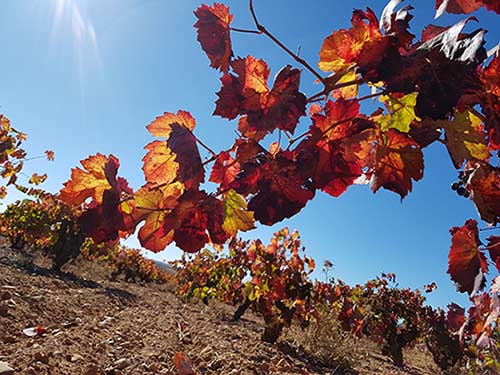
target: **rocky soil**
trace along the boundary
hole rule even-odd
[[[333,364],[319,364],[311,353],[307,354],[285,337],[279,344],[271,345],[261,342],[260,337],[263,328],[260,318],[250,314],[237,323],[231,320],[233,308],[222,305],[206,306],[200,303],[184,301],[176,296],[169,285],[142,285],[127,283],[123,281],[111,282],[105,269],[98,265],[80,260],[66,268],[66,274],[53,274],[42,259],[35,266],[24,256],[1,245],[0,250],[0,375],[13,374],[43,375],[70,374],[74,375],[165,374],[333,374],[337,375],[348,374],[437,374],[429,355],[420,349],[408,357],[412,366],[403,369],[394,368],[389,359],[375,353],[373,347],[367,346],[364,354],[349,368]],[[175,366],[173,360],[176,352],[185,352],[189,362],[186,369],[179,371]]]

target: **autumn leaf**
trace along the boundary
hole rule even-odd
[[[52,161],[55,159],[55,155],[54,151],[48,150],[44,151],[44,152],[46,156],[47,160]]]
[[[73,168],[71,174],[70,180],[65,183],[59,194],[59,198],[67,204],[71,206],[77,206],[82,204],[88,199],[92,199],[98,204],[102,203],[104,191],[112,188],[113,179],[116,179],[116,174],[119,167],[119,162],[117,158],[112,155],[108,156],[99,153],[85,159],[80,162],[83,168]]]
[[[265,61],[249,56],[247,58],[234,60],[231,65],[235,74],[228,74],[221,77],[222,89],[217,93],[218,97],[214,114],[229,119],[233,119],[240,115],[239,130],[246,136],[253,139],[260,140],[267,134],[276,129],[286,130],[293,133],[300,117],[305,115],[306,96],[298,91],[300,82],[300,70],[285,66],[277,75],[271,91],[268,87],[267,82],[270,71]]]
[[[456,332],[460,330],[460,329],[466,321],[465,313],[465,309],[454,303],[448,304],[447,321],[448,326],[452,332]]]
[[[192,368],[192,366],[188,358],[184,352],[175,352],[174,355],[174,364],[175,368],[177,371],[177,375],[197,375],[195,371]]]
[[[468,14],[473,12],[483,6],[488,10],[496,12],[498,14],[500,14],[500,0],[436,0],[435,6],[436,12],[435,18],[439,17],[445,12],[456,14]]]
[[[232,158],[230,153],[226,151],[219,153],[212,168],[212,171],[210,176],[209,181],[219,184],[219,189],[225,190],[234,180],[239,172],[240,168],[239,162]]]
[[[439,123],[445,129],[446,139],[445,137],[446,146],[451,157],[454,165],[457,169],[461,167],[464,161],[478,160],[487,162],[490,156],[486,136],[483,128],[481,119],[469,111],[461,112],[456,111],[452,121],[439,121]]]
[[[479,164],[477,168],[472,173],[467,186],[471,192],[471,197],[482,219],[487,222],[493,225],[500,222],[500,171],[498,169],[486,164]]]
[[[318,64],[319,68],[328,72],[335,72],[347,69],[356,61],[364,46],[368,42],[382,37],[379,28],[379,24],[375,15],[371,9],[367,8],[366,12],[358,9],[354,11],[351,21],[352,27],[349,29],[343,29],[336,31],[324,40],[320,52],[320,60]]]
[[[137,235],[142,246],[152,251],[157,252],[164,250],[166,246],[172,242],[173,236],[173,228],[169,228],[165,226],[165,219],[178,204],[178,200],[184,191],[183,185],[179,182],[175,182],[171,184],[161,188],[152,189],[147,185],[138,190],[134,195],[133,200],[126,201],[123,205],[123,210],[126,214],[127,227],[137,227],[143,220],[144,222]]]
[[[455,283],[459,292],[466,292],[471,295],[476,293],[485,286],[485,275],[488,269],[486,258],[479,248],[480,242],[476,220],[468,219],[463,227],[454,227],[449,231],[452,235],[452,243],[448,258],[448,272]]]
[[[254,212],[255,219],[264,224],[270,225],[292,216],[301,210],[314,195],[314,188],[308,185],[308,177],[300,170],[309,166],[294,162],[294,154],[288,151],[282,151],[274,156],[262,154],[260,158],[252,159],[241,165],[241,170],[231,187],[240,194],[244,195],[253,194],[248,204],[248,209]]]
[[[480,8],[482,4],[482,0],[436,0],[435,8],[436,12],[435,18],[439,17],[445,12],[457,14],[466,14],[471,13]]]
[[[414,110],[416,103],[417,93],[412,93],[399,97],[391,95],[385,95],[380,98],[381,101],[385,103],[388,112],[389,113],[380,120],[380,125],[383,131],[393,128],[399,130],[400,132],[407,133],[410,131],[410,125],[415,121],[420,119],[416,115]]]
[[[247,231],[254,228],[254,216],[253,212],[247,210],[247,205],[243,197],[231,189],[228,191],[224,197],[224,221],[222,225],[223,230],[232,236],[236,235],[238,231]]]
[[[480,77],[483,87],[477,92],[480,99],[482,110],[485,116],[485,124],[489,137],[489,145],[492,150],[500,150],[500,57],[497,53],[488,66],[484,69],[480,75]]]
[[[376,147],[375,159],[370,184],[372,191],[376,192],[381,187],[398,193],[402,199],[412,190],[412,180],[419,181],[423,176],[423,171],[424,165],[422,152],[418,144],[408,136],[394,129],[390,129],[381,135],[380,142]]]
[[[147,128],[154,136],[166,138],[166,141],[162,141],[156,140],[150,143],[145,147],[148,152],[143,159],[143,169],[145,176],[147,182],[154,185],[167,185],[174,181],[179,181],[183,183],[187,189],[193,188],[197,188],[201,182],[204,182],[205,177],[200,155],[196,143],[196,139],[192,132],[195,127],[195,119],[187,112],[179,110],[177,114],[167,113],[155,119]]]
[[[223,4],[218,3],[214,3],[212,7],[202,4],[194,13],[198,20],[194,25],[198,30],[198,39],[203,49],[208,56],[211,62],[210,66],[223,72],[227,73],[229,69],[231,59],[233,55],[230,36],[230,24],[234,18],[229,12],[229,8]]]
[[[338,85],[347,84],[347,85],[338,89],[333,90],[331,93],[332,98],[339,99],[341,98],[347,100],[356,98],[358,94],[359,90],[359,84],[349,84],[347,83],[352,83],[360,79],[360,75],[353,69],[343,75],[337,82]]]
[[[36,173],[33,173],[28,182],[31,184],[38,185],[42,184],[47,178],[47,174],[44,174],[40,175]]]
[[[498,271],[500,272],[500,236],[491,236],[487,238],[487,244],[486,248],[488,251],[491,259],[495,265]]]

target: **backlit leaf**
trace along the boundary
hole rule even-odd
[[[229,190],[224,198],[224,220],[222,227],[225,231],[232,236],[236,235],[238,231],[247,231],[254,228],[254,216],[253,212],[247,210],[247,205],[243,197],[233,190]]]
[[[234,18],[229,12],[229,8],[223,4],[218,3],[214,3],[212,7],[202,4],[194,13],[199,20],[194,25],[198,30],[198,39],[203,49],[208,56],[211,62],[210,66],[227,74],[231,58],[233,55],[230,36],[230,24]]]
[[[367,8],[366,12],[358,9],[354,11],[351,21],[352,27],[349,29],[343,29],[336,31],[324,40],[320,53],[319,68],[325,71],[336,72],[350,67],[357,59],[365,43],[381,37],[378,20],[372,10]]]
[[[455,227],[450,230],[452,237],[452,243],[448,258],[448,271],[452,280],[456,283],[458,291],[472,294],[482,289],[485,284],[485,275],[488,269],[486,258],[479,248],[480,243],[477,222],[469,218],[463,227]]]

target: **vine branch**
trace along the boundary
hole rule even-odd
[[[312,66],[303,59],[299,57],[296,53],[293,52],[287,47],[276,37],[270,32],[258,21],[253,5],[253,0],[249,0],[249,8],[256,27],[260,33],[265,35],[269,38],[282,49],[288,54],[296,61],[310,71],[313,75],[317,77],[319,81],[325,85],[325,78],[318,73]]]

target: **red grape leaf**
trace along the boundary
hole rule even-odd
[[[468,331],[473,335],[479,336],[483,332],[485,328],[485,324],[491,311],[491,305],[492,300],[490,296],[487,292],[472,297],[473,306],[469,308],[468,313]]]
[[[409,23],[413,17],[410,13],[408,12],[414,8],[411,6],[407,6],[395,12],[396,7],[403,1],[401,0],[391,0],[383,10],[381,18],[381,24],[382,28],[386,34],[395,35],[399,40],[399,45],[406,49],[409,49],[415,36],[408,31],[409,27]]]
[[[455,283],[459,292],[466,292],[471,295],[485,287],[485,275],[488,270],[488,266],[486,258],[479,248],[480,244],[478,228],[476,220],[468,219],[463,227],[454,227],[449,231],[452,235],[452,243],[448,258],[448,272]]]
[[[270,225],[292,216],[299,212],[314,195],[314,188],[308,185],[308,177],[303,174],[301,169],[310,167],[294,161],[294,155],[288,151],[281,151],[274,157],[267,153],[262,155],[243,164],[239,173],[232,186],[235,191],[244,195],[253,194],[248,205],[249,210],[254,211],[255,219],[264,224]]]
[[[499,272],[500,272],[500,236],[491,236],[487,238],[488,243],[486,247],[487,250],[489,251],[490,257]]]
[[[153,136],[158,137],[169,138],[171,134],[172,130],[172,125],[177,124],[186,128],[193,132],[196,125],[196,121],[188,111],[178,110],[177,114],[166,112],[163,115],[158,117],[146,127]]]
[[[466,321],[465,313],[465,309],[454,303],[448,304],[447,321],[448,326],[452,332],[456,332],[460,330],[460,329]]]
[[[494,225],[500,221],[500,170],[489,165],[485,164],[480,164],[473,172],[468,182],[468,187],[471,192],[471,198],[475,204],[482,219],[490,224]]]
[[[227,74],[221,78],[222,88],[217,94],[219,98],[216,102],[216,107],[214,114],[229,119],[233,119],[240,115],[245,116],[240,118],[239,129],[245,136],[258,140],[263,138],[267,133],[277,129],[286,130],[293,133],[300,117],[305,115],[306,96],[298,91],[300,82],[300,70],[291,68],[288,64],[277,74],[272,90],[268,88],[267,82],[269,75],[269,69],[266,63],[251,56],[233,61],[231,65],[235,74]]]
[[[489,136],[490,148],[494,150],[500,150],[500,56],[496,55],[491,61],[489,65],[483,71],[480,77],[484,87],[479,92],[480,99],[483,112],[486,118],[485,123]]]
[[[200,154],[196,144],[196,138],[192,132],[195,126],[195,119],[187,112],[179,110],[177,114],[167,113],[155,119],[147,128],[153,135],[160,137],[165,137],[167,141],[154,141],[149,144],[145,148],[149,151],[143,159],[144,164],[143,169],[146,180],[149,184],[158,185],[166,185],[176,180],[181,182],[185,185],[186,189],[197,189],[200,183],[204,182],[205,176]]]
[[[233,55],[230,36],[230,24],[234,18],[229,12],[229,8],[223,4],[214,3],[212,7],[202,4],[194,13],[199,20],[194,25],[198,30],[198,39],[203,49],[208,56],[211,62],[210,66],[223,72],[227,73],[229,69],[231,59]]]
[[[224,244],[230,236],[224,231],[222,227],[224,220],[224,210],[223,203],[215,197],[207,194],[203,191],[195,191],[191,190],[184,193],[179,200],[179,203],[172,212],[166,219],[164,225],[175,230],[173,239],[178,247],[185,251],[193,253],[202,249],[207,243]]]
[[[365,43],[382,37],[379,28],[379,24],[375,15],[371,9],[367,8],[366,12],[358,9],[354,11],[351,21],[352,27],[349,29],[343,29],[336,31],[325,39],[320,50],[320,60],[318,66],[324,71],[330,71],[337,72],[350,67],[357,59]]]
[[[353,184],[356,179],[362,175],[362,168],[357,162],[346,160],[346,155],[340,146],[340,142],[336,141],[328,141],[318,145],[319,149],[318,163],[316,168],[315,177],[316,186],[325,192],[335,197],[337,197],[344,193],[349,186]]]
[[[390,190],[399,194],[402,199],[412,190],[412,179],[416,181],[420,180],[423,176],[423,170],[424,166],[423,159],[423,155],[419,145],[408,136],[394,129],[390,129],[386,132],[381,134],[379,143],[376,147],[375,154],[375,158],[370,182],[371,188],[375,193],[380,187]]]
[[[177,371],[177,375],[197,375],[195,371],[192,368],[192,366],[188,358],[184,352],[175,352],[174,355],[174,364],[175,368]]]
[[[480,8],[482,4],[482,0],[436,0],[435,8],[436,12],[435,18],[439,17],[445,12],[456,14],[467,14],[471,13]]]
[[[215,183],[220,184],[219,189],[224,190],[233,182],[239,172],[240,168],[239,162],[232,158],[230,152],[225,151],[219,153],[214,163],[210,177],[210,181]]]
[[[436,10],[436,19],[440,16],[445,12],[456,14],[468,14],[473,12],[483,6],[488,10],[496,12],[498,14],[500,14],[500,0],[436,0],[435,8]]]

